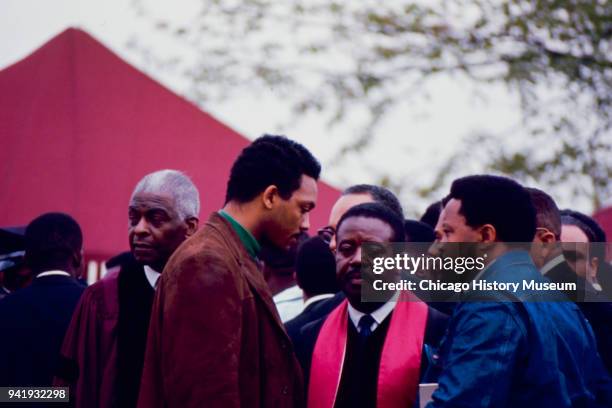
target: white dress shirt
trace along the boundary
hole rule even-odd
[[[282,323],[284,323],[293,318],[302,312],[304,308],[303,291],[296,284],[282,291],[274,296],[273,300],[279,313]]]
[[[558,265],[565,261],[563,254],[561,254],[546,263],[541,269],[541,275],[545,275],[551,270]]]
[[[375,319],[371,326],[371,331],[374,332],[379,325],[387,318],[389,314],[393,311],[396,304],[399,296],[399,292],[396,292],[392,298],[380,307],[374,311],[369,314]],[[349,316],[352,322],[359,332],[360,331],[359,324],[360,319],[366,314],[355,309],[349,302],[348,304],[348,310]]]
[[[46,271],[38,274],[36,277],[37,278],[48,276],[66,276],[70,277],[70,275],[68,272],[60,270],[49,270],[51,271]]]
[[[144,269],[145,275],[149,283],[153,289],[156,289],[156,285],[161,274],[149,266],[148,265],[144,265]]]

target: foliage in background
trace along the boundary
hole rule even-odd
[[[227,98],[247,90],[256,93],[263,88],[273,88],[279,97],[291,102],[296,119],[308,112],[325,115],[330,126],[364,117],[363,132],[337,151],[337,161],[371,148],[378,124],[400,104],[426,97],[426,85],[443,75],[476,82],[484,91],[488,85],[503,84],[520,96],[523,121],[519,135],[530,134],[529,140],[516,143],[514,134],[475,136],[465,140],[450,160],[437,162],[438,175],[427,185],[417,185],[406,177],[381,173],[380,181],[400,192],[408,186],[425,198],[438,199],[451,178],[462,172],[489,171],[510,175],[525,182],[537,184],[558,195],[587,195],[595,210],[611,195],[612,157],[611,101],[612,95],[612,2],[605,0],[490,0],[415,1],[243,0],[202,0],[200,13],[187,22],[174,22],[150,15],[146,0],[136,0],[134,4],[145,18],[152,18],[158,29],[193,51],[196,57],[181,65],[190,81],[190,97],[199,103]]]

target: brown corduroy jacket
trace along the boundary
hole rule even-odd
[[[192,237],[183,243],[172,256],[162,274],[154,300],[138,404],[139,408],[162,407],[294,407],[303,405],[302,375],[291,344],[273,303],[271,294],[257,265],[248,253],[230,224],[217,213],[213,213],[203,227]]]

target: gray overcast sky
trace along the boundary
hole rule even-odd
[[[311,148],[324,165],[323,178],[340,187],[359,182],[374,182],[376,173],[382,169],[403,174],[414,172],[422,178],[423,170],[431,169],[433,158],[438,160],[449,155],[464,136],[474,132],[485,133],[507,132],[518,124],[520,119],[518,106],[514,98],[503,87],[487,89],[488,98],[484,100],[474,97],[470,86],[449,78],[441,78],[431,88],[431,98],[417,106],[405,104],[394,111],[384,122],[377,133],[376,143],[359,164],[348,160],[336,166],[331,160],[335,147],[354,136],[356,129],[347,124],[331,129],[326,128],[323,118],[311,114],[298,123],[279,130],[276,125],[288,116],[288,105],[276,99],[273,91],[255,96],[245,96],[221,103],[210,102],[204,109],[249,138],[253,138],[265,132],[281,131]],[[145,71],[179,94],[186,94],[186,80],[173,72],[154,72],[142,57],[130,51],[126,44],[132,35],[143,38],[156,36],[152,21],[137,16],[127,0],[94,1],[90,0],[0,0],[0,69],[22,58],[67,27],[76,26],[84,29],[132,64]],[[197,10],[197,0],[174,2],[148,0],[146,4],[150,6],[154,13],[174,20],[189,19]],[[176,52],[177,44],[161,40],[155,42],[157,56]],[[422,210],[426,203],[413,201],[411,196],[404,196],[403,201],[408,211],[413,203],[413,211]]]

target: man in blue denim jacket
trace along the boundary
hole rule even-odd
[[[475,293],[465,293],[463,301],[455,308],[439,351],[441,372],[438,380],[439,386],[427,408],[452,407],[556,407],[612,407],[612,383],[601,362],[591,328],[575,304],[568,301],[542,301],[559,294],[523,290],[522,281],[549,282],[537,270],[527,252],[507,243],[518,242],[530,243],[535,232],[535,212],[527,192],[518,183],[505,178],[493,176],[468,176],[454,181],[436,227],[438,251],[443,252],[446,243],[455,242],[478,243],[479,251],[488,255],[486,268],[474,279],[521,284],[516,292],[496,292],[492,301],[477,301]]]

